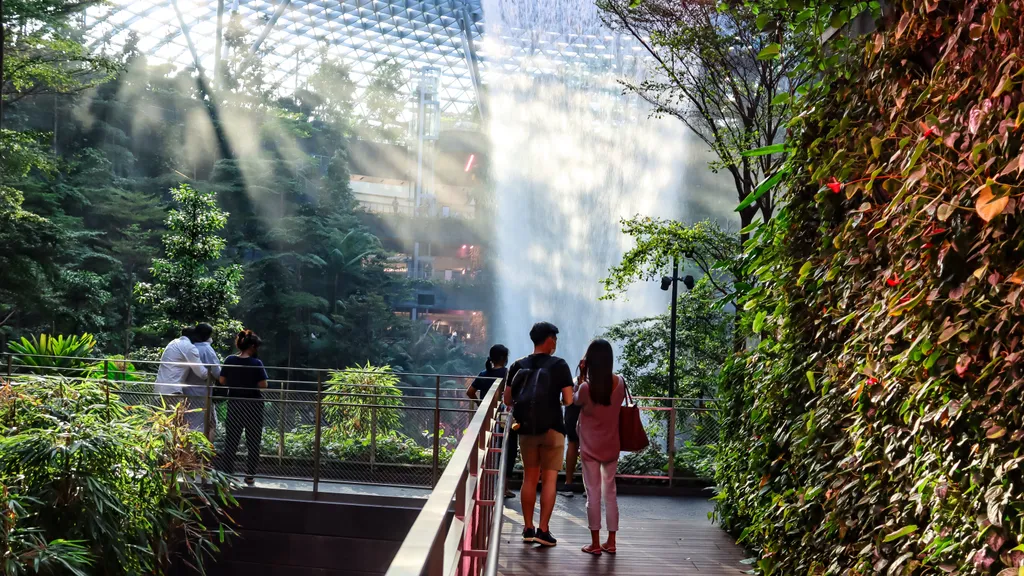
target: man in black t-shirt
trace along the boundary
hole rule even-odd
[[[562,467],[565,442],[565,427],[561,415],[561,406],[571,404],[573,399],[573,382],[572,373],[568,365],[563,359],[553,356],[557,346],[558,328],[549,322],[541,322],[534,325],[529,335],[534,345],[534,353],[513,363],[508,372],[508,384],[504,392],[504,402],[515,410],[514,401],[528,384],[529,376],[517,380],[516,376],[522,370],[545,370],[547,385],[544,398],[534,400],[537,412],[544,412],[548,419],[538,417],[535,421],[548,422],[548,429],[544,431],[533,429],[530,434],[524,433],[523,429],[519,429],[519,445],[524,468],[524,479],[521,495],[524,523],[523,541],[548,546],[555,546],[557,541],[549,532],[549,522],[555,503],[557,476]],[[542,485],[540,522],[534,527],[533,519],[538,480]]]

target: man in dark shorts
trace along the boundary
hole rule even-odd
[[[530,338],[533,342],[533,354],[515,361],[508,369],[508,383],[504,396],[505,404],[512,406],[519,433],[519,451],[523,460],[523,488],[520,495],[523,505],[523,542],[535,542],[544,546],[554,546],[558,542],[549,530],[548,523],[555,508],[555,484],[562,469],[562,460],[565,450],[565,423],[562,417],[562,407],[572,404],[572,372],[564,360],[553,355],[558,343],[558,327],[548,322],[537,322],[530,331]],[[534,507],[537,500],[537,480],[541,481],[540,520],[535,529],[533,522]],[[517,409],[516,401],[521,401],[522,405]]]

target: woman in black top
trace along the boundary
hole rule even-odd
[[[507,375],[508,370],[507,368],[509,353],[508,349],[503,345],[497,344],[491,347],[488,359],[485,366],[485,370],[479,374],[467,390],[467,396],[472,399],[479,399],[486,394],[497,379],[504,379]]]
[[[484,371],[480,373],[467,390],[467,396],[472,399],[478,399],[487,394],[492,385],[499,379],[507,379],[508,370],[507,366],[509,357],[509,351],[507,347],[499,343],[491,347]],[[518,433],[514,430],[509,430],[508,446],[506,470],[506,486],[511,477],[518,455]],[[506,487],[505,494],[505,498],[512,498],[516,494]],[[498,391],[499,397],[502,391]]]
[[[229,356],[224,360],[219,383],[227,387],[228,406],[227,411],[225,445],[224,452],[220,454],[218,469],[230,473],[234,473],[234,459],[244,430],[246,440],[247,457],[245,483],[252,486],[260,461],[260,451],[263,429],[264,406],[262,400],[261,390],[266,388],[268,377],[264,366],[257,356],[261,341],[257,335],[249,329],[236,334],[235,344],[240,353]]]

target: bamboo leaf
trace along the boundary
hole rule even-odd
[[[756,157],[773,154],[781,153],[785,152],[784,143],[777,143],[745,151],[740,154],[744,157]]]
[[[753,193],[749,194],[737,207],[734,211],[739,212],[753,204],[778,183],[788,172],[788,167],[784,167],[777,172],[760,183]]]
[[[889,534],[883,539],[883,542],[890,542],[898,539],[908,535],[917,531],[918,527],[915,525],[910,525],[904,527],[897,531]]]

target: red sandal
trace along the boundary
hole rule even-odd
[[[601,547],[596,548],[591,545],[585,546],[580,550],[585,553],[595,556],[599,556],[603,553]]]

